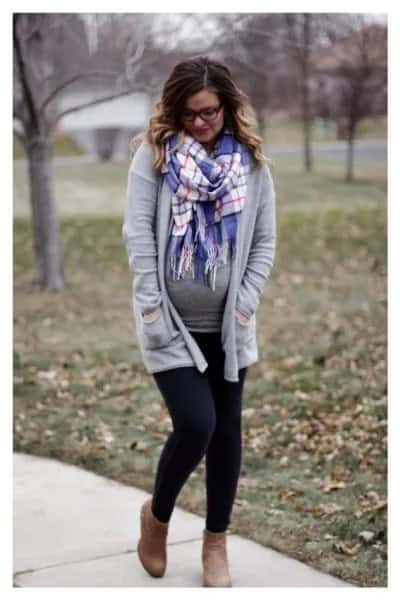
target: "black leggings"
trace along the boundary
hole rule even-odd
[[[164,446],[159,459],[152,500],[152,509],[155,516],[161,521],[166,522],[170,519],[176,499],[185,482],[205,454],[207,505],[206,527],[209,531],[218,532],[224,531],[228,528],[240,472],[242,439],[241,430],[242,393],[247,367],[239,369],[239,382],[230,382],[223,379],[224,357],[220,332],[199,332],[191,331],[192,336],[196,339],[205,356],[209,366],[202,374],[193,366],[175,368],[153,374],[168,409],[173,425],[173,429]]]

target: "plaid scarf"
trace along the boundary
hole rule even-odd
[[[217,140],[210,157],[202,144],[186,133],[182,146],[178,151],[175,147],[178,140],[177,133],[165,142],[166,159],[162,169],[172,193],[172,211],[174,220],[168,254],[168,263],[174,280],[183,278],[190,271],[193,279],[201,279],[215,291],[215,281],[218,267],[227,262],[227,252],[233,257],[236,249],[236,234],[239,215],[244,205],[246,194],[246,175],[250,170],[250,154],[248,148],[237,140],[230,129],[225,127]]]

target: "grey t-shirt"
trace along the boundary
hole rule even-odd
[[[221,331],[222,319],[228,290],[231,271],[231,263],[232,259],[228,251],[227,263],[219,266],[217,270],[215,281],[215,291],[205,282],[201,279],[193,279],[190,271],[186,273],[184,277],[178,280],[173,279],[172,272],[167,260],[165,267],[166,271],[166,284],[168,293],[173,303],[180,315],[187,328],[192,331]]]

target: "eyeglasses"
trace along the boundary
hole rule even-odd
[[[184,110],[182,114],[182,119],[185,121],[191,122],[195,120],[196,116],[199,115],[203,121],[210,121],[215,118],[222,107],[221,103],[218,107],[211,107],[200,111]]]

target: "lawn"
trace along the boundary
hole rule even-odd
[[[85,154],[84,149],[67,133],[61,130],[56,130],[53,137],[54,145],[53,151],[55,157],[64,156],[79,156]],[[14,134],[13,153],[13,159],[22,159],[26,158],[26,154],[24,148],[18,139]]]
[[[269,123],[265,129],[263,137],[266,143],[271,144],[301,144],[303,137],[303,124],[301,120],[296,118],[286,120],[274,120]],[[387,116],[374,117],[366,118],[361,120],[356,131],[356,140],[387,139]],[[333,121],[330,121],[327,127],[323,127],[320,120],[314,119],[311,126],[311,137],[314,142],[333,142],[337,141],[336,126]]]
[[[320,160],[314,174],[305,176],[294,161],[280,161],[274,168],[278,215],[278,247],[275,266],[257,313],[260,361],[250,367],[244,393],[242,470],[230,530],[273,548],[358,586],[387,586],[387,509],[386,242],[386,180],[384,164],[357,166],[358,182],[344,184],[341,165]],[[34,275],[29,221],[20,217],[14,222],[14,450],[54,457],[151,492],[158,458],[172,424],[159,392],[141,363],[131,312],[131,280],[121,236],[126,164],[57,169],[56,182],[61,213],[67,287],[62,293],[33,294],[29,285]],[[176,504],[205,517],[204,460],[183,487]],[[99,214],[89,216],[95,202]],[[24,189],[20,175],[15,189]],[[23,192],[15,201],[23,206]],[[65,192],[68,178],[71,188]]]
[[[293,118],[285,121],[275,121],[271,122],[264,132],[264,136],[265,142],[272,144],[300,144],[302,140],[302,123],[300,119]],[[383,139],[387,139],[387,116],[365,118],[361,121],[356,132],[356,139],[364,140]],[[77,144],[69,134],[61,130],[56,130],[54,137],[54,156],[78,156],[85,153],[83,149],[78,143]],[[313,141],[317,142],[330,141],[337,141],[335,125],[332,122],[328,127],[324,129],[318,120],[314,120],[311,131]],[[25,158],[25,152],[18,139],[14,135],[13,158],[18,159]]]
[[[386,196],[387,186],[386,162],[382,161],[363,161],[355,164],[355,181],[351,186],[344,181],[345,168],[343,162],[337,159],[332,159],[316,154],[314,158],[315,170],[310,177],[305,176],[297,158],[279,157],[273,159],[272,171],[276,184],[280,210],[297,209],[306,212],[317,212],[329,208],[352,209],[369,206],[374,207],[381,206]],[[55,189],[59,211],[62,216],[69,217],[80,215],[119,216],[123,214],[125,203],[125,186],[127,179],[128,162],[122,162],[59,166],[55,167]],[[14,217],[26,217],[30,216],[27,170],[19,166],[14,168]]]

